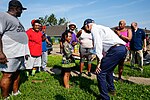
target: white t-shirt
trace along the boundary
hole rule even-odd
[[[79,39],[80,39],[82,47],[85,48],[92,48],[93,46],[92,37],[91,33],[87,33],[83,30],[82,29],[82,33]]]
[[[20,22],[19,19],[7,13],[4,13],[0,12],[0,32],[2,35],[2,39],[3,51],[7,58],[12,58],[16,57],[25,56],[27,54],[31,54],[29,53],[28,42],[28,38],[25,32],[25,30],[23,26]]]

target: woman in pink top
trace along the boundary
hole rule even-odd
[[[132,37],[132,33],[131,30],[126,28],[126,24],[125,20],[121,20],[120,22],[119,20],[119,27],[118,27],[115,29],[115,33],[123,40],[126,42],[126,46],[129,51],[129,42],[130,42]],[[118,68],[118,72],[119,72],[118,74],[118,78],[120,81],[123,70],[124,63],[125,59],[119,63]]]

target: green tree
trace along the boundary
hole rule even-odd
[[[44,17],[39,17],[39,19],[42,25],[47,25],[48,24],[47,21],[48,19],[48,15],[47,15],[43,18]]]
[[[65,18],[61,18],[57,19],[55,15],[53,13],[49,16],[47,15],[44,17],[39,17],[39,19],[42,25],[53,26],[58,25],[62,25],[68,22],[66,20]]]
[[[60,18],[58,21],[58,25],[62,25],[62,24],[66,23],[66,19],[64,18]]]
[[[57,25],[57,19],[54,14],[51,14],[48,18],[47,22],[48,22],[50,26],[54,26]]]

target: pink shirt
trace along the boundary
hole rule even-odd
[[[120,32],[120,34],[122,34],[124,36],[128,37],[128,30],[127,30],[123,32]],[[131,42],[128,42],[124,45],[127,47],[129,47],[130,43]]]

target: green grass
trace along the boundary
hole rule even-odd
[[[65,89],[63,86],[62,81],[62,77],[59,75],[50,74],[45,72],[36,73],[36,75],[34,76],[25,77],[24,71],[23,73],[22,71],[20,91],[23,93],[20,95],[11,97],[11,99],[9,100],[96,100],[96,98],[99,94],[99,91],[97,85],[97,80],[95,79],[92,80],[84,77],[80,77],[74,76],[70,78],[70,83],[72,86],[73,87],[69,89]],[[122,82],[115,81],[115,86],[117,91],[117,95],[113,97],[114,96],[111,96],[111,100],[148,100],[150,97],[150,86],[134,84],[135,83],[129,82],[127,81],[122,83]],[[49,61],[48,66],[53,67],[60,68],[61,66],[61,56],[54,56],[50,55],[49,58],[48,63]],[[130,73],[129,71],[132,71],[132,70],[127,67],[129,66],[125,66],[124,74],[125,73]],[[145,74],[147,72],[149,72],[149,67],[147,66],[145,70]],[[131,75],[139,75],[139,74],[140,73],[135,71],[135,74],[132,74],[132,72],[131,73]],[[96,62],[93,62],[93,70],[96,66]],[[41,82],[34,83],[32,82],[34,80],[39,81]],[[78,67],[79,65],[79,61],[77,60],[76,62]],[[79,70],[79,68],[77,67],[74,69]],[[86,68],[83,69],[86,70]],[[116,69],[115,69],[116,71],[118,70]]]
[[[124,66],[123,75],[124,76],[128,76],[141,77],[150,78],[150,65],[148,65],[144,66],[144,68],[143,73],[140,72],[137,68],[137,67],[133,69],[130,68],[130,63],[128,62],[126,62]],[[118,67],[116,67],[114,72],[115,72],[116,75],[118,72]]]
[[[141,77],[150,78],[150,65],[148,65],[144,66],[144,70],[142,74],[139,70],[133,69],[130,68],[130,63],[128,62],[126,62],[124,66],[123,75],[124,76],[128,76],[126,77],[130,76]],[[48,66],[51,67],[61,68],[61,61],[62,57],[57,55],[58,56],[55,56],[49,55],[48,62]],[[95,60],[92,64],[92,69],[91,69],[94,73],[96,66],[96,62]],[[76,65],[75,70],[79,71],[79,60],[76,60]],[[118,72],[118,67],[116,67],[114,73],[117,74]],[[84,71],[88,68],[86,67],[84,67]],[[86,66],[86,64],[84,65]]]

